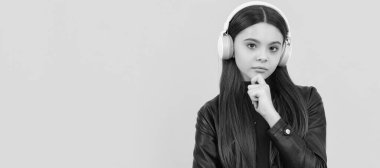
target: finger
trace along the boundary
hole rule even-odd
[[[256,96],[252,96],[251,99],[251,101],[259,101],[259,98]]]
[[[256,111],[258,108],[258,101],[252,101],[253,104]]]
[[[261,87],[257,84],[251,84],[253,85],[248,85],[248,90],[255,89],[259,87]]]
[[[261,74],[258,74],[251,79],[251,84],[266,84],[265,80],[264,79]]]
[[[259,74],[255,76],[251,79],[251,84],[253,85],[257,85],[258,83],[258,79],[260,74]]]
[[[266,83],[264,79],[261,74],[256,75],[258,76],[257,81],[259,84],[266,84]]]
[[[257,92],[253,90],[249,90],[248,93],[249,96],[252,101],[258,101],[259,100],[259,96]]]

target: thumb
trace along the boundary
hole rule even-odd
[[[253,104],[256,111],[258,110],[258,101],[252,101]]]

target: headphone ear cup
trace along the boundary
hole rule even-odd
[[[232,56],[233,58],[233,41],[230,35],[226,34],[223,34],[219,37],[218,42],[218,54],[220,58],[226,60],[231,58]]]
[[[284,65],[285,67],[291,55],[292,49],[291,45],[289,44],[288,44],[284,47],[286,47],[284,52],[280,60],[279,65],[280,66],[284,67]]]

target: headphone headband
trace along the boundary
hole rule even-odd
[[[241,10],[247,7],[252,6],[265,6],[273,9],[279,13],[283,18],[285,20],[286,26],[288,29],[287,38],[289,39],[291,35],[289,25],[289,23],[287,19],[281,10],[279,9],[275,6],[269,3],[261,1],[251,1],[244,3],[240,5],[233,10],[228,17],[226,23],[225,21],[223,32],[222,30],[222,35],[227,32],[229,25],[229,23],[236,14],[237,13]]]

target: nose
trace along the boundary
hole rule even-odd
[[[261,50],[261,52],[257,54],[259,55],[256,57],[256,61],[263,62],[263,63],[268,61],[268,59],[267,55],[264,50]]]

